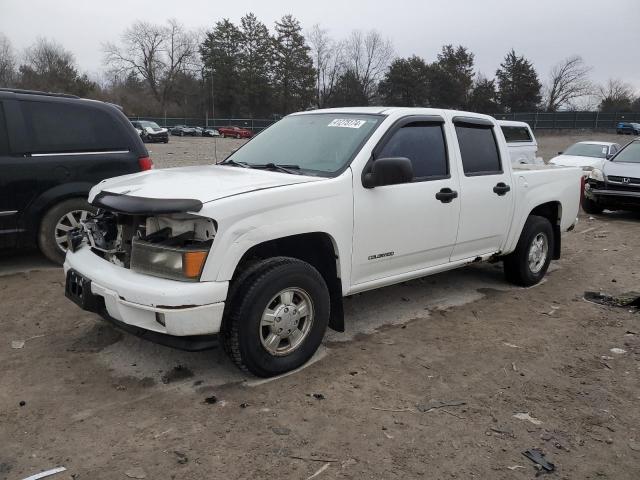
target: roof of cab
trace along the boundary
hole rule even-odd
[[[405,115],[442,115],[447,112],[454,116],[467,116],[496,120],[491,116],[474,112],[470,112],[437,108],[419,107],[406,107],[372,106],[370,107],[345,107],[324,109],[312,110],[294,113],[293,115],[315,114],[319,113],[334,114],[361,114],[382,115],[387,116],[396,115],[400,116]]]

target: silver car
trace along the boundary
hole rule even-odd
[[[606,161],[598,168],[594,168],[590,173],[585,185],[582,207],[586,213],[594,214],[601,213],[604,209],[615,210],[640,210],[640,140],[634,140],[621,149],[610,161]]]

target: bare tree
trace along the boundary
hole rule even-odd
[[[115,73],[127,75],[134,74],[144,80],[153,95],[163,108],[174,89],[177,79],[181,74],[192,73],[198,71],[198,39],[196,34],[187,30],[175,20],[168,20],[167,25],[157,25],[140,21],[136,22],[123,33],[120,46],[109,42],[104,45],[105,56],[104,61]]]
[[[360,31],[354,31],[345,42],[344,50],[345,52],[345,63],[346,69],[353,73],[361,85],[364,95],[368,98],[372,98],[376,91],[378,83],[386,71],[394,55],[394,50],[391,41],[383,38],[379,32],[372,30],[365,34]]]
[[[575,55],[565,59],[556,65],[551,69],[549,81],[545,88],[544,102],[546,110],[550,112],[554,112],[563,107],[570,106],[582,97],[586,97],[592,95],[594,91],[594,87],[589,78],[589,74],[593,68],[586,66],[581,56]]]
[[[338,78],[343,69],[344,60],[343,56],[344,48],[343,42],[336,42],[330,38],[326,29],[323,29],[317,24],[312,27],[311,31],[307,33],[307,40],[310,46],[316,72],[316,99],[317,105],[320,109],[325,106],[327,100],[332,94]]]
[[[600,100],[600,111],[626,111],[630,110],[634,95],[634,91],[631,85],[628,84],[619,79],[609,79],[606,85],[599,86],[597,94]]]
[[[17,62],[15,53],[9,40],[4,34],[0,33],[0,87],[6,87],[12,85],[16,78],[16,66]]]

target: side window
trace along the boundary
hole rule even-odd
[[[7,133],[6,123],[4,111],[2,103],[0,101],[0,155],[4,155],[8,154],[9,150],[8,134]]]
[[[484,126],[473,126],[465,124],[459,124],[455,127],[459,144],[462,160],[465,175],[469,176],[474,175],[481,175],[502,174],[502,170],[500,156],[494,133],[492,128]]]
[[[378,153],[378,158],[389,157],[405,157],[411,159],[415,179],[419,180],[440,178],[449,176],[447,153],[443,129],[441,124],[437,123],[415,122],[404,126],[395,132]]]
[[[506,140],[508,143],[521,142],[528,142],[532,141],[532,139],[528,129],[525,127],[503,126],[501,128]]]
[[[27,149],[29,153],[80,152],[87,151],[118,150],[128,150],[128,139],[120,124],[107,113],[101,110],[85,105],[60,102],[22,101],[21,104],[30,145]]]

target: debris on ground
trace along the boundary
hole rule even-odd
[[[25,340],[13,340],[11,343],[11,348],[14,349],[21,349],[23,348],[25,344]]]
[[[521,412],[513,415],[513,417],[518,419],[521,420],[525,420],[530,422],[534,424],[535,425],[540,425],[544,422],[532,416],[527,412]]]
[[[522,452],[522,454],[547,472],[553,472],[555,469],[555,465],[547,460],[546,459],[544,454],[541,450],[537,449],[530,449]]]
[[[510,470],[514,471],[518,469],[523,469],[526,467],[519,465],[515,465],[513,466],[508,466],[507,468]]]
[[[626,350],[619,348],[612,348],[611,347],[610,352],[615,354],[620,355],[627,353]]]
[[[286,436],[284,435],[288,435],[292,432],[291,431],[289,428],[283,427],[272,427],[271,430],[277,435]]]
[[[426,413],[431,411],[437,409],[445,407],[452,407],[466,405],[466,401],[452,401],[444,402],[436,400],[431,400],[426,403],[420,403],[416,404],[416,408],[422,413]]]
[[[26,405],[26,402],[23,400],[22,399],[19,403],[19,406],[22,407]]]
[[[125,475],[130,478],[137,479],[144,479],[146,478],[146,474],[144,470],[140,467],[134,467],[126,471],[125,470]]]
[[[324,400],[325,398],[325,396],[321,393],[315,393],[311,395],[318,400]]]
[[[66,471],[66,467],[57,467],[53,469],[52,469],[32,475],[22,480],[35,480],[43,478],[57,474]]]
[[[249,407],[249,403],[242,403],[238,406],[243,409],[244,409]]]
[[[327,463],[324,465],[312,475],[307,478],[307,480],[310,480],[316,477],[326,470],[327,469],[328,469],[331,464],[329,463]]]
[[[205,398],[204,403],[207,404],[211,405],[217,403],[217,397],[214,395]]]
[[[511,348],[523,348],[519,346],[511,343],[505,342],[503,342],[504,345]]]
[[[185,453],[178,451],[174,451],[174,454],[178,457],[177,459],[177,463],[180,464],[184,464],[188,463],[188,458]]]
[[[584,294],[584,300],[593,303],[601,305],[623,308],[627,308],[640,309],[640,293],[636,292],[627,292],[617,296],[609,295],[599,292],[594,292],[586,291]]]

